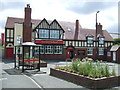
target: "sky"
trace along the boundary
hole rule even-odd
[[[96,12],[99,11],[100,11],[97,15],[97,20],[99,24],[99,22],[103,25],[103,29],[106,30],[111,33],[118,33],[118,0],[0,0],[0,33],[3,33],[4,31],[5,26],[7,18],[8,17],[13,17],[24,18],[24,7],[26,7],[26,4],[30,4],[30,6],[32,9],[32,19],[41,19],[45,18],[48,20],[52,20],[56,19],[58,21],[62,21],[75,22],[76,19],[78,19],[82,28],[95,29],[96,17]]]

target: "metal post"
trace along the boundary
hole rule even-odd
[[[23,48],[22,53],[22,60],[23,58],[22,65],[22,72],[24,72],[24,46],[22,46],[22,50]]]
[[[96,55],[95,59],[97,59],[98,52],[97,43],[97,32],[98,34],[97,27],[97,14],[101,11],[97,11],[96,14],[96,35],[95,39],[96,43],[95,41],[96,45],[95,43],[96,47],[95,45],[96,49],[96,50],[95,57]]]
[[[14,68],[16,68],[16,45],[15,47],[15,53],[14,57],[15,63],[14,61],[15,65],[14,63]]]
[[[39,48],[39,63],[38,67],[39,69],[38,70],[40,71],[40,45]]]

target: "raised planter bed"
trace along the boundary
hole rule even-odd
[[[120,86],[120,76],[115,76],[100,78],[96,79],[87,77],[73,73],[62,70],[61,70],[50,68],[50,75],[63,79],[74,83],[80,85],[87,87],[87,88],[98,89],[110,88],[116,86]]]

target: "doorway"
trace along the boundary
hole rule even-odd
[[[74,57],[74,47],[67,47],[67,52],[66,56],[67,54],[67,59],[73,59]]]
[[[74,55],[73,56],[73,51],[68,52],[70,53],[70,59],[73,59]]]
[[[113,52],[113,61],[116,61],[116,52]]]
[[[13,57],[13,48],[7,48],[7,53],[6,51],[7,57],[8,59],[12,59]]]

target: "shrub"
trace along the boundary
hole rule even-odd
[[[111,75],[116,76],[115,68],[113,68],[112,71]]]
[[[108,77],[110,76],[109,67],[106,63],[105,65],[105,76]]]
[[[57,69],[66,70],[66,71],[78,73],[78,74],[91,77],[94,78],[101,78],[105,76],[108,77],[111,75],[115,76],[116,75],[114,67],[111,73],[109,71],[109,66],[106,64],[101,64],[101,61],[97,61],[95,64],[91,58],[86,58],[82,59],[82,61],[79,60],[81,59],[76,58],[75,60],[75,57],[72,61],[72,65],[70,66],[67,65],[67,63],[65,67],[61,67],[57,66]]]
[[[73,59],[72,64],[72,68],[74,71],[78,71],[78,65],[80,64],[80,60],[78,59]]]

